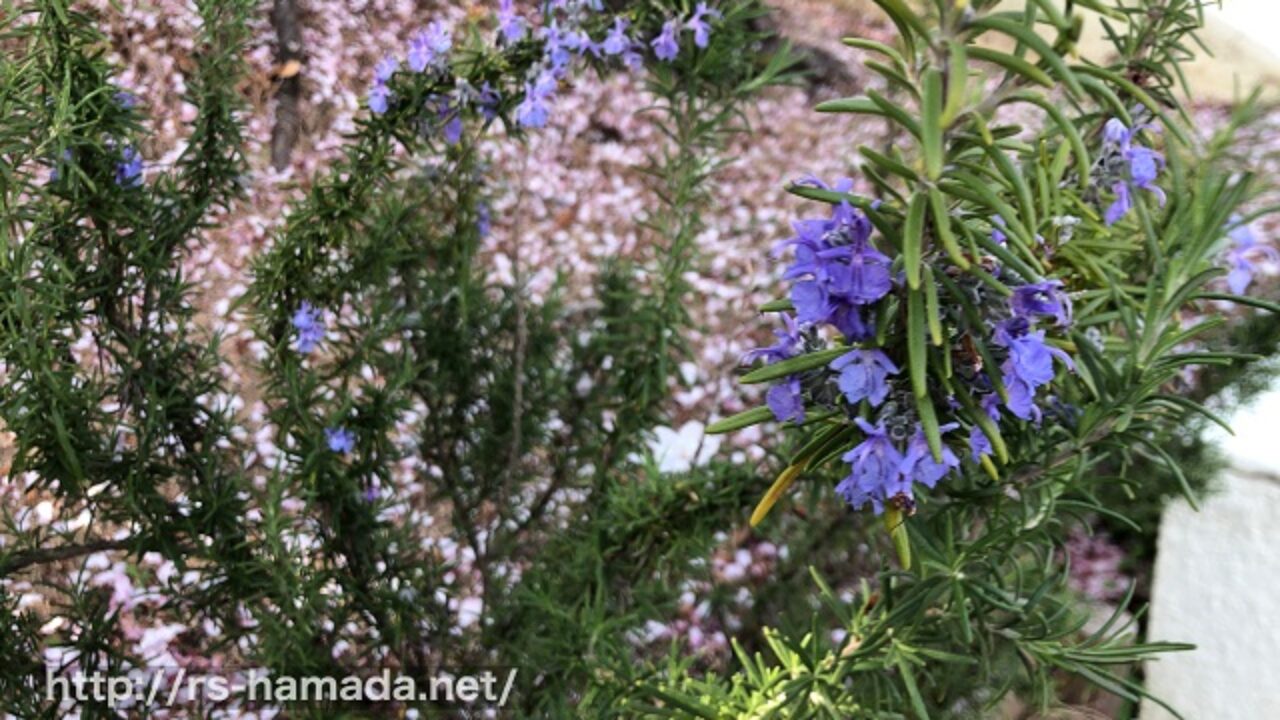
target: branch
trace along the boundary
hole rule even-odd
[[[50,548],[38,548],[15,553],[0,561],[0,577],[5,577],[33,565],[49,563],[104,551],[126,549],[136,540],[135,536],[117,540],[97,540],[75,545],[66,545]]]
[[[297,16],[296,0],[274,0],[272,18],[277,37],[277,71],[280,82],[276,95],[276,114],[271,141],[271,161],[275,170],[283,170],[289,165],[291,154],[299,133],[299,119],[300,71],[302,39]]]

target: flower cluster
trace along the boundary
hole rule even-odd
[[[865,319],[865,308],[888,294],[892,285],[889,257],[877,250],[870,242],[872,227],[866,216],[846,202],[840,202],[829,219],[808,219],[793,223],[796,235],[775,245],[773,252],[776,257],[789,247],[795,248],[795,261],[782,277],[787,280],[800,280],[791,289],[791,299],[799,322],[812,325],[832,324],[850,340],[864,340],[875,332]],[[830,187],[816,180],[820,187],[846,193],[852,186],[852,180],[842,179]]]
[[[600,60],[615,58],[634,71],[643,65],[646,47],[661,61],[670,62],[679,55],[681,31],[691,33],[696,47],[707,47],[712,29],[709,21],[723,17],[719,11],[700,2],[687,19],[669,18],[658,35],[646,42],[638,36],[630,18],[618,15],[598,39],[585,30],[586,21],[605,10],[600,0],[552,0],[544,6],[546,22],[538,28],[517,13],[511,0],[503,0],[496,15],[497,42],[501,46],[510,46],[534,36],[543,46],[539,59],[530,66],[523,81],[523,95],[515,111],[516,123],[525,128],[543,128],[549,120],[554,93],[572,72],[574,62],[588,55]],[[447,97],[433,97],[427,102],[440,118],[446,142],[456,142],[461,132],[461,109],[474,104],[486,119],[494,118],[501,95],[487,84],[476,92],[464,79],[451,77],[449,54],[452,49],[451,31],[440,22],[433,22],[410,41],[405,63],[412,73],[436,73],[456,90]],[[376,66],[367,99],[369,110],[378,116],[387,112],[396,97],[390,83],[401,62],[389,55]]]
[[[1274,264],[1280,263],[1280,253],[1274,247],[1260,243],[1250,227],[1242,222],[1239,217],[1232,217],[1228,237],[1231,243],[1226,255],[1226,259],[1229,269],[1227,284],[1231,292],[1237,295],[1243,295],[1259,270],[1258,261],[1267,261]]]
[[[1107,154],[1103,167],[1104,179],[1116,196],[1115,200],[1105,211],[1104,218],[1107,225],[1115,224],[1133,209],[1133,191],[1144,190],[1152,193],[1162,206],[1166,199],[1163,190],[1154,183],[1164,164],[1164,157],[1159,153],[1134,141],[1140,130],[1157,130],[1157,126],[1145,125],[1130,128],[1117,118],[1112,118],[1105,124],[1103,132],[1104,148]]]
[[[701,2],[687,18],[675,17],[665,21],[658,36],[646,41],[630,16],[615,16],[609,25],[600,16],[605,10],[602,0],[549,0],[543,4],[543,21],[539,27],[519,14],[512,0],[502,0],[496,15],[496,46],[507,47],[529,41],[540,43],[541,52],[529,66],[523,78],[523,95],[513,111],[516,123],[523,128],[541,128],[549,122],[554,95],[572,73],[575,63],[589,56],[598,60],[616,59],[632,70],[642,67],[647,50],[658,60],[669,62],[679,56],[681,33],[691,33],[695,47],[704,48],[710,43],[711,21],[722,17],[722,13]],[[435,132],[450,146],[462,138],[465,110],[472,109],[487,122],[497,118],[503,92],[486,81],[477,87],[455,70],[450,57],[454,50],[453,30],[443,22],[433,22],[412,36],[402,56],[387,54],[375,66],[367,97],[368,108],[374,116],[384,115],[395,107],[397,74],[430,75],[433,86],[448,90],[426,95],[424,106],[415,114],[424,134]],[[296,334],[295,350],[305,355],[314,351],[325,338],[325,325],[322,313],[305,300],[290,318]],[[333,453],[346,454],[354,450],[356,435],[342,426],[324,429],[325,444]],[[487,235],[491,226],[490,208],[483,203],[477,207],[476,228],[481,235]],[[788,353],[780,346],[776,353]]]
[[[291,324],[297,332],[297,351],[303,354],[310,354],[323,339],[325,334],[325,326],[321,313],[312,306],[310,302],[303,301],[298,309],[291,318]]]
[[[326,443],[330,451],[340,454],[345,454],[349,453],[354,449],[355,443],[355,435],[348,429],[341,427],[333,427],[324,429]]]
[[[123,149],[121,161],[116,166],[115,180],[118,185],[126,187],[133,187],[141,184],[142,180],[143,161],[136,149],[130,146]]]
[[[905,290],[904,276],[873,238],[873,226],[866,214],[847,200],[834,204],[828,217],[794,221],[795,235],[774,246],[775,258],[790,249],[793,256],[782,277],[791,283],[789,298],[793,314],[782,313],[785,328],[774,330],[778,343],[745,353],[742,362],[773,364],[828,346],[836,337],[850,349],[826,365],[783,377],[767,390],[766,402],[776,420],[803,423],[813,407],[847,417],[862,433],[862,440],[843,455],[851,470],[835,489],[855,509],[870,505],[877,515],[888,505],[910,512],[914,507],[914,485],[932,488],[962,463],[947,439],[935,454],[911,398],[913,391],[889,348],[902,346],[901,314],[890,312],[886,304]],[[992,440],[981,427],[987,418],[998,425],[1006,413],[1019,420],[1042,423],[1044,415],[1038,402],[1039,391],[1054,380],[1059,365],[1074,371],[1071,356],[1048,341],[1047,332],[1072,325],[1072,304],[1061,279],[1030,279],[1018,285],[1016,274],[999,269],[995,258],[983,257],[980,261],[996,272],[1011,290],[1007,298],[960,273],[951,272],[983,314],[982,326],[969,326],[960,314],[951,315],[952,365],[968,369],[966,386],[952,391],[970,396],[967,404],[933,386],[929,392],[954,412],[954,419],[938,427],[941,436],[968,425],[968,456],[977,464],[994,451]],[[990,344],[995,367],[987,368],[964,348],[974,337]],[[846,177],[830,185],[809,177],[801,183],[848,196],[854,183]],[[956,270],[941,253],[925,258],[937,274]],[[978,409],[983,422],[959,412],[965,405]],[[999,240],[1002,221],[993,221],[993,238]]]

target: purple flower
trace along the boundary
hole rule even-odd
[[[383,57],[377,64],[374,69],[374,84],[384,84],[390,81],[390,80],[399,67],[399,61],[394,57],[388,54]]]
[[[911,497],[910,484],[902,481],[901,472],[903,456],[890,440],[882,424],[873,426],[861,418],[855,418],[855,422],[865,434],[864,441],[843,455],[843,459],[851,464],[851,473],[837,485],[836,492],[856,510],[870,502],[876,515],[882,514],[885,501],[900,496]]]
[[[1244,294],[1257,271],[1258,257],[1274,263],[1280,263],[1280,253],[1274,248],[1259,242],[1248,225],[1239,224],[1240,220],[1237,215],[1230,220],[1231,224],[1236,226],[1229,231],[1228,235],[1233,244],[1227,253],[1227,260],[1231,267],[1227,280],[1228,286],[1232,293],[1238,295]]]
[[[890,270],[891,260],[864,241],[851,247],[847,284],[836,286],[839,292],[855,304],[867,304],[875,302],[889,293],[892,285]]]
[[[1113,117],[1105,123],[1103,134],[1105,143],[1111,145],[1119,147],[1122,151],[1128,149],[1133,134],[1121,119]]]
[[[448,145],[455,145],[460,141],[463,131],[463,124],[460,116],[455,113],[447,121],[443,129],[443,137]]]
[[[308,301],[303,301],[292,317],[291,322],[297,333],[297,351],[306,355],[312,352],[324,337],[325,331],[324,323],[320,313]]]
[[[803,323],[810,324],[817,324],[824,323],[830,316],[834,309],[831,304],[825,287],[818,282],[810,280],[793,285],[790,296],[798,320]]]
[[[543,72],[535,83],[526,83],[524,98],[516,110],[517,122],[523,127],[540,128],[546,125],[549,115],[549,109],[547,101],[556,87],[556,79],[549,73]]]
[[[1037,283],[1031,283],[1015,288],[1010,302],[1011,310],[1015,316],[1029,318],[1036,316],[1052,316],[1059,326],[1068,326],[1072,321],[1072,304],[1070,298],[1062,291],[1063,283],[1059,280],[1048,280]]]
[[[355,435],[350,431],[341,427],[327,428],[324,431],[326,442],[329,450],[336,453],[343,454],[349,453],[354,449],[355,443]]]
[[[1060,349],[1047,345],[1044,340],[1045,331],[1031,331],[1029,321],[1023,317],[1016,317],[996,325],[994,341],[1008,350],[1008,356],[1000,368],[1008,396],[1006,407],[1016,416],[1024,420],[1040,421],[1041,411],[1033,404],[1037,388],[1052,381],[1055,373],[1053,362],[1055,358],[1067,365],[1068,369],[1074,370],[1074,365],[1068,355]]]
[[[411,39],[407,58],[407,62],[412,72],[423,72],[427,67],[435,65],[443,65],[447,60],[448,54],[452,47],[452,40],[449,28],[441,22],[436,21],[429,24],[427,28],[419,32]]]
[[[497,107],[501,99],[500,94],[486,81],[480,88],[476,101],[482,116],[486,121],[490,121],[497,117]]]
[[[499,11],[497,16],[500,34],[504,42],[509,44],[522,40],[526,32],[526,21],[513,9],[513,0],[501,0]]]
[[[696,47],[705,48],[709,41],[710,26],[704,19],[708,17],[720,19],[723,15],[717,10],[709,8],[705,2],[700,2],[696,7],[695,12],[685,24],[685,29],[694,32]]]
[[[434,104],[442,127],[442,135],[447,145],[455,145],[460,141],[463,131],[463,124],[458,106],[447,97],[439,96],[433,96],[428,99],[428,105]]]
[[[119,90],[113,95],[113,99],[119,107],[126,110],[134,108],[137,103],[137,99],[131,92],[124,90]]]
[[[580,54],[584,51],[584,40],[586,45],[590,45],[589,39],[575,30],[563,31],[555,20],[540,29],[540,36],[544,41],[544,52],[548,63],[554,75],[558,77],[564,74],[575,53]]]
[[[881,350],[858,349],[841,356],[829,364],[831,368],[841,372],[837,384],[850,404],[856,404],[867,398],[873,406],[879,406],[889,394],[888,375],[896,374],[900,371]]]
[[[815,324],[833,322],[850,338],[864,338],[866,329],[859,314],[849,314],[848,307],[870,304],[885,296],[892,288],[891,260],[869,244],[871,226],[865,215],[844,201],[833,209],[831,218],[801,220],[793,223],[796,235],[777,244],[772,251],[776,255],[789,246],[795,247],[795,259],[783,275],[784,279],[802,279],[792,289],[791,298],[801,322]]]
[[[142,183],[143,162],[140,154],[131,146],[125,146],[121,154],[122,160],[115,165],[115,181],[117,185],[124,187],[136,187]]]
[[[1163,204],[1163,192],[1153,184],[1164,162],[1162,155],[1148,148],[1138,146],[1134,146],[1125,155],[1129,163],[1130,177],[1136,187],[1153,191],[1159,195]]]
[[[951,449],[944,444],[942,448],[942,462],[935,461],[922,428],[917,426],[916,432],[908,444],[906,452],[901,463],[900,470],[908,485],[918,482],[929,488],[933,487],[954,468],[959,467],[960,461]],[[938,429],[944,433],[959,427],[957,423],[948,423]]]
[[[1039,423],[1042,416],[1041,410],[1034,403],[1036,388],[1024,380],[1013,375],[1006,368],[1004,379],[1008,399],[1006,406],[1012,414],[1023,420]]]
[[[989,455],[993,453],[993,447],[986,435],[979,426],[975,425],[971,427],[969,438],[969,444],[971,452],[971,456],[974,462],[979,462],[982,455]]]
[[[626,33],[629,22],[626,18],[616,17],[612,28],[602,43],[601,48],[605,55],[612,56],[623,54],[631,48],[633,43]]]
[[[390,101],[394,95],[387,85],[399,66],[398,60],[391,55],[387,55],[374,67],[374,82],[368,93],[367,103],[372,113],[380,115],[387,111]]]
[[[1006,222],[1002,217],[997,215],[992,218],[993,226],[991,230],[990,236],[992,240],[999,245],[1003,246],[1007,244],[1007,235],[1003,230],[1006,226]]]
[[[851,177],[838,177],[834,184],[829,184],[812,174],[806,174],[795,180],[794,184],[798,186],[808,186],[839,193],[849,193],[855,185]]]
[[[866,321],[862,308],[887,295],[892,288],[891,260],[869,243],[872,225],[865,215],[846,201],[832,208],[831,217],[824,219],[803,219],[792,222],[796,235],[776,244],[770,254],[776,257],[789,247],[794,248],[794,259],[783,274],[783,279],[796,281],[789,293],[798,321],[808,325],[832,324],[850,341],[865,341],[875,335],[875,327]],[[796,184],[809,184],[826,189],[832,188],[813,176],[800,179]],[[846,178],[836,182],[835,191],[848,192],[853,183]]]
[[[371,112],[378,115],[384,114],[388,110],[390,100],[393,95],[386,85],[382,84],[376,84],[370,90],[368,94],[367,103]]]
[[[678,36],[679,26],[679,19],[671,19],[664,23],[662,31],[651,43],[656,57],[660,60],[669,62],[675,58],[679,52]]]
[[[482,202],[478,204],[476,212],[477,216],[476,223],[476,229],[481,238],[488,237],[491,231],[491,210],[488,202]]]
[[[1006,377],[1013,376],[1029,384],[1034,388],[1052,381],[1054,374],[1053,358],[1057,358],[1070,368],[1075,369],[1071,359],[1063,350],[1047,345],[1044,340],[1045,334],[1044,330],[1031,331],[1028,323],[1025,318],[1014,318],[997,325],[994,338],[996,343],[1008,349],[1009,353],[1008,358],[1001,368]]]
[[[801,342],[801,335],[795,320],[791,315],[783,313],[782,317],[786,328],[780,328],[773,331],[779,342],[771,346],[751,350],[744,354],[740,360],[741,364],[750,364],[762,357],[767,365],[793,357],[798,353],[797,349]]]
[[[875,336],[876,330],[873,323],[869,323],[864,319],[861,306],[853,305],[839,305],[831,316],[830,321],[845,337],[850,342],[869,340]]]
[[[1132,208],[1132,188],[1146,190],[1154,194],[1161,205],[1166,202],[1165,192],[1154,183],[1164,163],[1163,155],[1151,149],[1134,143],[1138,131],[1142,129],[1158,129],[1153,126],[1140,126],[1131,130],[1116,118],[1111,118],[1103,127],[1104,146],[1117,152],[1127,165],[1127,175],[1111,185],[1118,198],[1106,209],[1104,219],[1109,226],[1123,218]]]
[[[766,403],[778,421],[793,420],[797,422],[803,422],[805,417],[805,409],[803,401],[801,384],[798,378],[792,376],[771,387],[766,394]]]
[[[1116,195],[1116,200],[1105,210],[1104,221],[1108,226],[1113,225],[1129,213],[1133,206],[1128,185],[1123,182],[1118,182],[1113,184],[1112,188]]]
[[[1000,418],[1000,410],[999,412],[1000,401],[999,396],[993,393],[991,393],[981,397],[979,404],[981,408],[993,422],[999,422]]]
[[[622,55],[623,64],[630,70],[634,72],[638,71],[643,67],[644,59],[643,55],[636,50],[637,46],[635,44]]]

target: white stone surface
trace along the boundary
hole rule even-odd
[[[1182,67],[1193,97],[1200,101],[1229,102],[1244,98],[1255,88],[1261,89],[1263,98],[1269,100],[1280,99],[1280,27],[1280,0],[1225,0],[1220,4],[1211,0],[1205,2],[1205,26],[1198,36],[1212,53],[1211,57],[1197,50],[1198,58]],[[1098,15],[1084,10],[1081,15],[1086,18],[1078,50],[1081,56],[1099,62],[1110,61],[1113,49]],[[1003,0],[999,9],[1018,9],[1025,6],[1025,0]]]
[[[1225,472],[1198,513],[1183,501],[1175,503],[1165,512],[1159,536],[1148,637],[1152,640],[1183,641],[1198,645],[1194,652],[1168,654],[1146,666],[1147,688],[1174,706],[1188,720],[1274,720],[1280,717],[1280,388],[1262,395],[1229,418],[1237,435],[1218,434],[1219,443],[1235,467]],[[1141,707],[1140,720],[1168,720],[1174,716],[1148,700]]]
[[[1233,434],[1229,434],[1216,425],[1211,425],[1205,436],[1207,440],[1214,442],[1228,459],[1232,467],[1244,474],[1268,475],[1280,477],[1280,387],[1258,396],[1232,413],[1230,419]],[[1280,708],[1276,717],[1280,719]]]

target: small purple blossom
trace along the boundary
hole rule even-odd
[[[540,128],[545,126],[549,117],[549,111],[548,100],[554,91],[557,82],[554,76],[544,71],[538,78],[536,82],[526,83],[525,97],[516,109],[517,122],[523,127]]]
[[[563,30],[554,19],[551,23],[541,28],[539,34],[544,41],[544,52],[552,73],[557,77],[563,76],[567,72],[568,66],[575,54],[580,54],[587,49],[584,45],[590,46],[590,41],[585,35],[576,30]]]
[[[387,86],[382,84],[375,84],[369,91],[367,101],[368,106],[371,112],[378,115],[384,114],[388,109],[390,100],[393,95]]]
[[[1133,204],[1129,189],[1127,184],[1123,182],[1118,182],[1113,184],[1112,189],[1116,195],[1116,199],[1106,210],[1104,216],[1105,223],[1109,226],[1115,224],[1132,210]]]
[[[960,465],[960,461],[951,449],[946,445],[942,445],[941,462],[936,461],[930,449],[923,429],[917,425],[916,432],[909,442],[900,467],[904,480],[909,484],[920,483],[931,489],[953,469]],[[960,426],[955,423],[948,423],[938,428],[943,434]]]
[[[829,364],[831,368],[840,372],[838,385],[848,402],[855,405],[866,398],[872,406],[879,406],[889,394],[888,376],[900,371],[882,351],[873,349],[858,349],[841,356]]]
[[[793,222],[796,235],[775,245],[773,254],[779,254],[788,246],[795,247],[795,259],[783,275],[784,279],[799,280],[792,288],[790,296],[799,320],[807,324],[834,323],[850,340],[865,339],[872,331],[864,321],[858,307],[872,303],[885,296],[892,289],[891,260],[868,242],[873,227],[864,215],[845,201],[834,208],[830,219],[810,219]]]
[[[982,455],[991,455],[994,451],[993,446],[986,435],[979,426],[975,425],[971,427],[969,438],[969,444],[972,458],[974,462],[979,462]]]
[[[1049,383],[1054,377],[1053,359],[1056,358],[1073,370],[1074,366],[1070,358],[1064,351],[1046,344],[1044,330],[1032,331],[1024,318],[1015,318],[997,325],[994,342],[1007,348],[1009,352],[1008,358],[1002,366],[1002,370],[1006,376],[1013,376],[1035,387]]]
[[[998,395],[991,393],[982,396],[979,402],[980,407],[993,422],[999,422],[1000,418],[1000,399]]]
[[[448,98],[434,95],[427,103],[435,105],[441,126],[442,137],[448,145],[455,145],[460,141],[463,131],[463,123],[458,106]]]
[[[399,62],[394,56],[387,54],[375,65],[374,72],[374,80],[375,84],[384,84],[390,81],[392,77],[399,67]]]
[[[853,342],[867,341],[874,337],[877,332],[873,322],[868,322],[863,316],[862,305],[846,305],[837,306],[830,318],[831,324],[845,336],[846,340]]]
[[[121,154],[121,161],[116,164],[115,171],[115,183],[122,187],[136,187],[142,183],[143,162],[140,154],[131,146],[125,146]]]
[[[368,93],[367,102],[369,108],[372,113],[380,115],[387,111],[390,101],[394,95],[387,84],[399,67],[399,61],[391,55],[387,55],[374,67],[374,82]]]
[[[1117,118],[1111,118],[1103,127],[1104,146],[1116,152],[1126,164],[1126,177],[1119,178],[1111,186],[1116,198],[1103,215],[1107,225],[1114,224],[1124,217],[1133,207],[1132,193],[1135,188],[1153,193],[1162,206],[1166,201],[1165,192],[1154,183],[1164,163],[1164,157],[1157,152],[1134,142],[1138,131],[1144,129],[1157,129],[1152,126],[1141,126],[1131,129]]]
[[[113,95],[113,99],[119,107],[126,110],[134,108],[137,103],[137,98],[130,92],[126,90],[119,90]]]
[[[524,38],[526,33],[527,23],[515,10],[513,6],[513,0],[501,0],[497,16],[500,35],[503,41],[508,44],[514,43]]]
[[[782,317],[785,327],[776,329],[772,332],[778,338],[778,342],[771,346],[753,349],[745,353],[739,361],[743,364],[750,364],[763,357],[766,364],[772,364],[793,357],[798,354],[802,339],[799,328],[795,320],[790,314],[782,313]]]
[[[297,351],[304,354],[310,354],[324,338],[325,330],[324,323],[320,312],[313,307],[309,302],[303,301],[298,309],[291,318],[291,323],[297,332]]]
[[[477,216],[476,221],[476,229],[481,238],[488,237],[491,232],[491,210],[488,203],[483,201],[478,204],[476,211]]]
[[[855,418],[855,422],[865,434],[864,441],[843,455],[843,459],[851,465],[851,473],[837,485],[836,492],[856,510],[870,502],[876,515],[882,514],[885,501],[900,496],[910,497],[910,484],[903,482],[901,472],[904,457],[889,438],[882,424],[873,426],[861,418]]]
[[[615,17],[613,26],[602,43],[601,49],[605,55],[610,56],[620,55],[631,49],[633,42],[630,37],[625,33],[630,21],[623,17]]]
[[[1260,259],[1274,263],[1280,263],[1280,253],[1274,247],[1260,243],[1248,225],[1240,223],[1239,217],[1232,217],[1231,224],[1235,226],[1227,233],[1232,245],[1227,252],[1227,261],[1231,268],[1227,278],[1228,287],[1233,294],[1243,295],[1251,283],[1258,270],[1257,265]]]
[[[1059,326],[1068,326],[1072,319],[1072,303],[1066,293],[1062,291],[1063,282],[1055,279],[1025,285],[1014,288],[1010,304],[1014,316],[1029,318],[1040,316],[1053,317]]]
[[[480,110],[482,117],[487,121],[491,121],[497,117],[497,108],[501,100],[500,94],[486,81],[481,87],[475,101]]]
[[[447,60],[448,54],[452,47],[452,39],[450,29],[441,21],[436,21],[429,24],[427,28],[419,32],[411,39],[407,56],[407,63],[413,72],[423,72],[428,66],[442,66]]]
[[[1122,151],[1128,148],[1132,137],[1132,133],[1122,120],[1113,117],[1105,123],[1103,132],[1105,144],[1119,147]]]
[[[699,2],[694,13],[685,24],[685,29],[694,32],[695,45],[700,48],[705,48],[709,43],[710,25],[705,21],[707,17],[719,19],[723,15],[717,10],[709,8],[705,2]]]
[[[631,48],[626,51],[622,56],[623,63],[627,68],[633,72],[638,71],[643,68],[644,61],[644,57],[637,49],[638,46],[633,44]]]
[[[446,122],[443,129],[443,137],[448,145],[455,145],[460,141],[463,131],[463,124],[460,116],[455,113]]]
[[[1162,155],[1148,148],[1135,146],[1130,149],[1126,155],[1129,162],[1131,180],[1136,187],[1154,192],[1158,195],[1161,204],[1165,203],[1163,191],[1153,184],[1164,162]]]
[[[804,421],[805,415],[801,384],[798,378],[792,376],[771,387],[766,394],[766,403],[778,421],[793,420],[798,423]]]
[[[668,62],[675,59],[679,52],[678,36],[679,28],[679,19],[672,19],[665,22],[661,32],[651,43],[656,57],[660,60]]]
[[[1001,216],[997,215],[992,218],[993,227],[990,234],[991,240],[1001,246],[1007,245],[1007,236],[1003,229],[1006,228],[1006,222]]]
[[[1023,420],[1039,423],[1043,414],[1039,407],[1035,405],[1036,387],[1012,374],[1004,365],[1002,367],[1005,372],[1004,382],[1008,398],[1006,406],[1013,415]]]
[[[354,449],[355,443],[355,435],[350,430],[340,427],[326,428],[324,432],[327,446],[330,451],[341,454],[345,454],[349,453]]]
[[[1045,344],[1044,330],[1032,331],[1026,318],[1016,317],[997,325],[994,337],[995,342],[1008,350],[1008,356],[1000,368],[1008,396],[1006,407],[1016,416],[1022,419],[1039,421],[1042,412],[1033,404],[1037,388],[1052,381],[1055,373],[1053,362],[1055,358],[1074,371],[1074,364],[1063,350]]]

